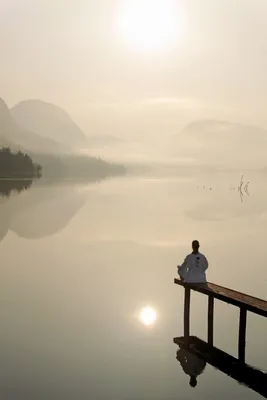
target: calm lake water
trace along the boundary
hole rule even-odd
[[[0,349],[0,387],[2,400],[57,400],[110,399],[123,400],[226,399],[230,398],[257,399],[262,397],[206,364],[195,389],[189,386],[189,379],[176,359],[177,346],[173,344],[173,337],[183,335],[183,289],[173,284],[177,266],[190,250],[191,239],[200,239],[202,252],[209,258],[208,280],[267,300],[267,249],[266,242],[267,220],[267,186],[265,177],[251,172],[245,173],[244,178],[251,181],[249,186],[250,196],[244,194],[242,203],[237,189],[233,191],[230,186],[237,187],[240,179],[239,173],[209,173],[203,178],[186,175],[124,177],[93,184],[61,184],[37,183],[24,192],[1,198],[0,210],[1,266],[0,292],[1,322]],[[215,301],[215,329],[214,344],[232,355],[237,356],[238,309]],[[247,362],[267,371],[267,354],[266,349],[267,319],[248,314],[247,334]],[[206,340],[207,299],[204,295],[192,293],[191,333]]]

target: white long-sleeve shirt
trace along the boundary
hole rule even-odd
[[[195,253],[190,253],[185,259],[182,265],[178,267],[178,274],[179,274],[181,278],[183,278],[185,282],[192,283],[205,283],[206,281],[206,275],[205,271],[207,270],[208,266],[208,262],[206,258],[203,254],[199,253],[193,254]]]

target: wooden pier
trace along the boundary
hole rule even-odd
[[[192,290],[208,296],[208,345],[212,347],[213,345],[214,319],[214,299],[215,299],[234,305],[240,309],[239,326],[238,355],[238,361],[245,363],[246,332],[247,314],[248,311],[267,318],[267,301],[262,300],[221,286],[216,285],[212,283],[203,283],[193,284],[185,283],[179,279],[174,279],[174,283],[184,287],[185,291],[184,308],[184,346],[189,348],[190,334],[190,294]]]

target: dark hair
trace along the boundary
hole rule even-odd
[[[192,246],[195,247],[200,247],[199,241],[198,240],[194,240],[192,243]]]

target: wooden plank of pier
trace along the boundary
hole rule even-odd
[[[210,296],[210,295],[214,298],[233,305],[262,316],[267,317],[267,301],[245,294],[211,283],[203,283],[193,284],[185,283],[179,279],[175,278],[174,283],[184,287],[186,287],[200,293]]]
[[[240,363],[238,359],[219,349],[194,336],[189,336],[189,346],[184,337],[178,337],[173,339],[174,343],[180,346],[180,348],[184,348],[217,369],[226,374],[240,383],[245,385],[266,398],[267,398],[267,373],[263,372],[244,363]]]

